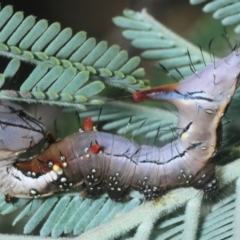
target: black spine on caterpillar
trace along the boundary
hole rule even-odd
[[[172,103],[179,109],[178,132],[179,138],[161,148],[141,145],[117,135],[101,132],[91,131],[74,134],[58,142],[51,145],[37,157],[25,165],[18,165],[19,169],[23,171],[30,168],[29,185],[26,184],[24,192],[19,192],[17,188],[13,194],[18,197],[32,197],[48,195],[56,191],[67,190],[74,186],[85,184],[88,197],[96,197],[104,187],[111,199],[118,201],[122,200],[127,190],[131,188],[138,190],[149,200],[155,199],[163,194],[166,190],[182,186],[192,186],[198,189],[202,189],[206,192],[214,192],[218,186],[218,182],[215,176],[215,171],[211,159],[219,144],[219,130],[221,126],[221,120],[238,86],[240,58],[237,52],[233,52],[231,55],[219,61],[204,68],[198,72],[198,78],[194,75],[176,84],[167,85],[140,92],[134,93],[133,98],[137,101],[149,99],[154,100],[164,100]],[[39,178],[39,184],[32,188],[33,184]],[[33,175],[38,177],[33,179]]]

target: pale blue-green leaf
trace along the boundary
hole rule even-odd
[[[181,216],[170,218],[172,219],[165,220],[164,222],[160,222],[159,226],[158,224],[157,227],[158,229],[167,227],[171,225],[175,225],[176,223],[181,224],[185,221],[184,220],[185,216],[183,215],[179,215]]]
[[[79,88],[83,86],[83,84],[85,84],[89,79],[89,72],[87,71],[81,71],[83,72],[79,72],[72,80],[62,91],[65,92],[72,94],[75,94]]]
[[[191,64],[190,60],[188,56],[182,56],[180,57],[173,58],[169,59],[166,59],[159,61],[164,67],[169,68],[177,68],[182,66],[189,65]],[[198,56],[197,56],[191,56],[192,63],[194,64],[202,61],[201,60]]]
[[[5,82],[5,78],[3,74],[0,74],[0,89],[1,89]]]
[[[212,12],[217,10],[228,5],[229,3],[233,3],[237,1],[233,0],[219,0],[217,1],[212,1],[208,3],[203,7],[203,11],[206,12]]]
[[[175,46],[175,42],[174,42],[170,40],[163,39],[145,38],[137,38],[132,41],[132,45],[137,48],[144,49],[164,48],[168,48],[173,47]]]
[[[240,210],[240,204],[239,206],[240,198],[240,178],[238,178],[236,182],[236,199],[234,203],[235,203],[235,211],[233,215],[234,222],[233,233],[234,233],[233,236],[235,239],[239,239],[240,237],[240,233],[239,228],[240,220],[239,216]]]
[[[47,28],[48,26],[48,24],[46,20],[39,20],[34,26],[21,41],[19,45],[20,48],[24,49],[28,49],[41,35]]]
[[[2,10],[1,8],[0,15],[0,19],[1,19],[0,23],[0,27],[1,29],[3,25],[4,27],[4,25],[12,15],[13,13],[13,7],[9,5],[7,6],[5,6]]]
[[[240,11],[240,2],[236,3],[234,3],[230,5],[223,8],[217,10],[213,15],[214,18],[217,19],[221,19],[233,14],[239,13]]]
[[[35,99],[36,98],[38,100],[42,100],[46,99],[46,98],[45,94],[41,91],[33,91],[31,92]]]
[[[6,204],[5,197],[5,196],[1,194],[0,197],[0,211],[2,214],[2,210],[3,211],[7,208],[9,204],[7,202]]]
[[[48,27],[48,28],[33,45],[31,49],[31,50],[35,52],[38,51],[43,51],[43,48],[58,34],[61,29],[61,27],[60,23],[56,22],[52,24]]]
[[[10,49],[9,48],[6,44],[2,43],[0,43],[0,50],[4,52],[6,52]]]
[[[121,79],[125,78],[125,76],[122,72],[118,71],[114,71],[114,75],[118,78]]]
[[[168,230],[163,232],[157,239],[156,237],[156,240],[160,240],[163,239],[161,240],[165,239],[163,240],[171,239],[177,234],[179,234],[180,236],[180,234],[183,230],[183,226],[181,225],[179,226],[174,226]]]
[[[240,25],[239,25],[233,30],[238,34],[240,33]]]
[[[24,16],[22,12],[16,12],[11,18],[1,31],[0,34],[0,42],[5,42],[14,31],[17,27],[22,21]]]
[[[49,100],[57,100],[59,97],[58,93],[54,91],[49,91],[49,89],[46,93],[47,96]]]
[[[15,58],[13,58],[8,64],[4,71],[4,74],[3,72],[5,79],[5,81],[9,82],[16,74],[20,67],[21,63],[19,59]]]
[[[133,84],[137,83],[137,80],[133,77],[129,75],[130,76],[125,76],[127,77],[123,79],[122,82],[123,82],[128,85],[129,84]]]
[[[27,205],[25,204],[31,200],[28,199],[19,199],[16,204],[8,204],[8,206],[2,211],[1,212],[2,215],[5,215],[10,213],[16,210],[17,209],[21,208],[22,206]]]
[[[71,68],[66,69],[62,74],[57,80],[56,82],[52,84],[52,86],[47,90],[50,91],[54,91],[54,92],[58,93],[64,89],[68,83],[70,83],[74,78],[77,72],[76,69],[77,71],[77,69],[73,67],[69,67]]]
[[[20,91],[26,91],[26,92],[31,90],[39,81],[47,72],[48,70],[48,64],[46,63],[41,63],[37,65],[37,66],[32,72],[22,85],[21,84]]]
[[[92,51],[96,44],[96,39],[94,38],[88,38],[77,50],[73,53],[69,59],[71,61],[76,62],[80,61],[88,54]]]
[[[23,52],[22,50],[22,56],[29,59],[34,59],[34,56],[32,52],[24,50]]]
[[[124,9],[123,11],[123,15],[131,19],[134,19],[135,12],[133,10],[129,9]]]
[[[65,209],[69,203],[71,199],[70,196],[63,196],[63,197],[59,199],[59,200],[46,221],[40,231],[40,235],[43,236],[49,236],[52,231],[52,230],[56,223],[63,213]]]
[[[71,38],[72,34],[72,29],[70,28],[64,28],[59,34],[48,46],[45,50],[44,52],[50,56],[54,55],[66,42],[65,48],[68,44],[67,41]],[[66,52],[68,55],[67,48],[65,52],[63,51],[64,47],[63,47],[56,56],[60,58],[66,58],[65,55]]]
[[[88,101],[88,100],[85,96],[81,95],[74,95],[74,98],[75,102],[79,103],[83,103]]]
[[[64,231],[65,233],[69,233],[72,232],[77,223],[80,221],[86,211],[86,209],[88,209],[91,203],[91,200],[89,199],[85,199],[87,200],[82,201],[78,208],[76,209],[75,210],[75,211],[71,218],[67,223],[65,226]]]
[[[22,52],[18,47],[14,46],[10,46],[9,49],[10,52],[14,55],[20,55]]]
[[[41,79],[40,80],[33,89],[33,91],[45,91],[53,82],[57,80],[62,73],[63,71],[63,67],[59,66],[55,66]]]
[[[109,214],[111,213],[111,209],[113,209],[113,207],[118,203],[113,202],[112,200],[108,199],[100,210],[97,214],[95,218],[93,219],[92,220],[87,227],[88,230],[100,225],[108,215]]]
[[[57,53],[56,57],[61,58],[67,58],[80,46],[85,42],[86,38],[86,32],[82,31],[80,32],[79,32],[73,36],[61,50]],[[71,32],[69,30],[69,28],[67,32]],[[72,35],[72,32],[71,33]],[[70,60],[71,62],[71,59]]]
[[[148,221],[141,223],[143,224],[140,224],[134,237],[134,239],[150,239],[150,237],[152,233],[152,228],[153,230],[155,220],[150,220],[152,221]]]
[[[27,16],[16,30],[11,36],[7,42],[8,45],[16,45],[25,35],[34,25],[35,23],[35,19],[37,19],[33,16]]]
[[[151,24],[145,22],[133,20],[134,19],[128,19],[124,17],[118,16],[120,17],[115,17],[113,18],[113,22],[118,26],[124,28],[134,29],[139,30],[148,30],[152,28]]]
[[[151,60],[159,60],[163,58],[173,58],[173,57],[186,55],[188,49],[182,48],[176,47],[178,48],[163,49],[159,50],[155,49],[156,50],[150,50],[144,51],[141,55],[143,58]]]
[[[74,234],[77,235],[82,232],[86,229],[88,225],[92,220],[97,215],[99,211],[103,206],[105,203],[105,198],[102,198],[95,200],[93,204],[89,207],[87,211],[86,211],[81,215],[83,215],[78,223],[77,222],[74,228]]]
[[[194,4],[192,5],[197,4],[207,1],[205,0],[190,0],[190,4]]]
[[[162,37],[162,36],[161,32],[155,31],[144,31],[140,30],[142,31],[136,30],[126,30],[122,32],[123,36],[127,39],[134,40],[132,39],[143,38],[153,38],[158,39]]]
[[[45,200],[41,199],[35,199],[34,201],[30,201],[30,203],[28,203],[26,207],[22,210],[22,213],[21,211],[14,220],[12,224],[14,226],[22,219],[27,216],[29,216],[35,212],[40,206],[43,202]]]
[[[112,69],[107,65],[110,61],[114,60],[119,52],[120,47],[117,45],[112,45],[111,47],[107,49],[107,51],[92,65],[96,68],[99,68],[106,67],[106,65],[109,70],[114,70]]]
[[[139,68],[137,69],[131,73],[132,76],[136,78],[143,78],[145,75],[145,69],[143,68]]]
[[[61,59],[60,61],[62,66],[65,68],[73,67],[73,63],[68,60],[64,59]]]
[[[240,21],[240,14],[239,13],[226,17],[222,20],[222,24],[225,25],[231,25],[237,23],[239,23]]]
[[[62,92],[61,94],[60,92],[60,100],[66,102],[71,102],[75,99],[74,98],[71,94]]]
[[[42,52],[34,52],[35,58],[37,58],[37,59],[45,61],[49,59],[49,57],[46,53]]]
[[[86,70],[87,70],[91,73],[95,75],[97,72],[97,71],[94,67],[90,66],[86,66]]]
[[[61,216],[56,223],[52,230],[51,236],[57,238],[55,237],[59,237],[64,231],[64,229],[66,225],[67,220],[69,221],[76,211],[81,203],[82,199],[77,196],[75,196],[71,201]]]
[[[60,60],[57,58],[52,56],[51,55],[47,61],[51,66],[61,65],[60,64]]]
[[[117,70],[126,62],[128,58],[128,54],[127,51],[123,50],[121,51],[117,54],[117,55],[107,66],[107,68],[111,70],[112,71]]]
[[[196,239],[197,237],[197,233],[200,219],[200,215],[199,212],[201,211],[202,201],[202,197],[200,196],[197,197],[192,199],[187,203],[185,211],[185,221],[183,226],[184,230],[182,234],[182,239]]]
[[[103,105],[104,103],[104,101],[97,99],[90,99],[88,102],[89,104],[94,105]]]
[[[123,72],[125,74],[129,74],[135,69],[136,69],[140,62],[140,57],[136,57],[138,56],[134,57],[129,60],[121,67],[119,71]]]
[[[81,61],[83,63],[81,64],[87,65],[91,65],[95,66],[94,63],[106,52],[107,48],[107,46],[108,46],[106,41],[102,41],[100,42],[99,42],[89,54]]]
[[[102,68],[98,69],[98,75],[101,77],[105,77],[103,78],[110,77],[113,75],[111,71],[109,69],[105,68]]]
[[[58,197],[50,197],[52,198],[47,198],[34,214],[31,218],[26,224],[24,227],[24,234],[26,234],[32,232],[32,231],[48,213],[52,208],[58,200]]]
[[[82,88],[78,91],[77,91],[75,95],[83,95],[87,97],[90,97],[97,94],[102,91],[105,87],[105,85],[100,81],[94,81]]]

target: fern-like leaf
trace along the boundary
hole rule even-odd
[[[121,88],[131,92],[146,88],[144,77],[144,70],[138,67],[140,60],[139,56],[128,59],[128,55],[126,51],[120,49],[116,44],[108,48],[107,43],[103,41],[97,44],[95,38],[88,38],[84,31],[79,32],[73,36],[71,28],[67,28],[62,30],[59,23],[54,23],[49,26],[47,21],[43,19],[36,22],[35,17],[31,16],[24,18],[24,14],[21,12],[14,13],[12,6],[6,6],[0,12],[1,31],[0,32],[0,55],[15,59],[10,61],[3,73],[0,83],[1,89],[0,94],[0,98],[7,98],[11,100],[56,104],[60,106],[76,106],[80,109],[84,110],[86,105],[93,104],[102,104],[103,101],[93,98],[105,88],[105,83],[111,86]],[[5,87],[9,85],[9,81],[15,77],[18,70],[20,69],[22,60],[36,66],[18,89],[13,90]],[[8,69],[12,69],[11,74]]]
[[[238,35],[240,32],[240,3],[239,1],[229,0],[216,0],[208,3],[203,7],[203,11],[207,13],[213,12],[213,18],[218,19],[220,19],[222,24],[225,26],[232,25],[237,25],[234,30]],[[191,5],[192,4],[197,4],[207,1],[205,0],[190,0]]]
[[[210,58],[208,53],[202,51],[195,46],[185,40],[168,29],[162,24],[158,22],[144,10],[140,12],[135,12],[131,10],[123,10],[123,16],[114,17],[113,21],[116,25],[125,29],[127,29],[123,31],[123,36],[131,41],[132,45],[135,47],[143,50],[141,57],[149,60],[153,60],[157,61],[166,68],[169,72],[169,74],[176,78],[181,78],[181,76],[185,77],[191,74],[193,70],[188,66],[192,64],[197,71],[203,67],[204,67],[205,62],[209,62]],[[191,56],[191,60],[190,61],[189,52]],[[178,71],[182,72],[180,76]]]

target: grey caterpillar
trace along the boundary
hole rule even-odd
[[[164,194],[166,190],[181,187],[190,186],[211,193],[217,190],[218,184],[215,174],[214,165],[211,160],[219,146],[221,139],[221,120],[239,84],[240,62],[239,52],[234,51],[229,56],[203,68],[197,75],[193,75],[178,83],[158,87],[148,90],[134,93],[133,97],[136,102],[144,100],[154,100],[171,102],[178,108],[179,114],[177,129],[178,139],[160,148],[139,144],[120,136],[104,132],[92,131],[91,121],[85,123],[84,131],[74,134],[52,144],[38,156],[27,162],[18,162],[14,164],[10,161],[1,161],[1,176],[4,181],[0,187],[0,191],[7,196],[23,198],[47,196],[59,191],[65,191],[77,186],[84,184],[87,197],[95,197],[105,189],[111,199],[118,201],[123,200],[126,193],[130,188],[142,192],[147,200],[153,200]]]

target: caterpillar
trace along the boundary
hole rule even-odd
[[[12,166],[21,153],[22,153],[27,149],[34,146],[38,143],[44,138],[45,134],[45,127],[37,120],[31,115],[25,112],[23,108],[16,104],[6,100],[1,100],[0,103],[0,173],[1,179],[0,188],[4,187],[4,182],[7,178],[7,182],[10,183],[12,178],[15,179],[14,171],[12,171]],[[5,199],[8,203],[10,200],[9,194],[5,194],[6,198]],[[10,194],[12,188],[11,183],[8,187],[8,191]]]
[[[177,139],[161,148],[138,144],[123,137],[104,132],[94,131],[90,118],[85,123],[84,130],[74,134],[52,144],[36,157],[29,161],[23,162],[15,162],[10,168],[8,162],[8,171],[2,171],[3,182],[0,187],[1,192],[12,197],[26,198],[47,196],[59,191],[67,191],[72,188],[81,185],[85,186],[86,196],[92,198],[98,196],[104,188],[110,198],[116,201],[123,201],[129,188],[142,192],[147,200],[153,200],[161,196],[168,190],[173,188],[191,186],[197,189],[201,189],[206,193],[214,193],[218,188],[218,181],[215,175],[214,165],[211,161],[221,143],[221,131],[222,127],[221,120],[239,84],[240,62],[239,52],[234,51],[227,57],[205,67],[195,74],[175,84],[166,85],[139,92],[133,93],[133,98],[136,102],[146,100],[163,100],[174,104],[178,109],[179,115],[177,129]],[[14,174],[10,178],[7,172],[11,170]],[[2,163],[1,168],[6,168]]]

